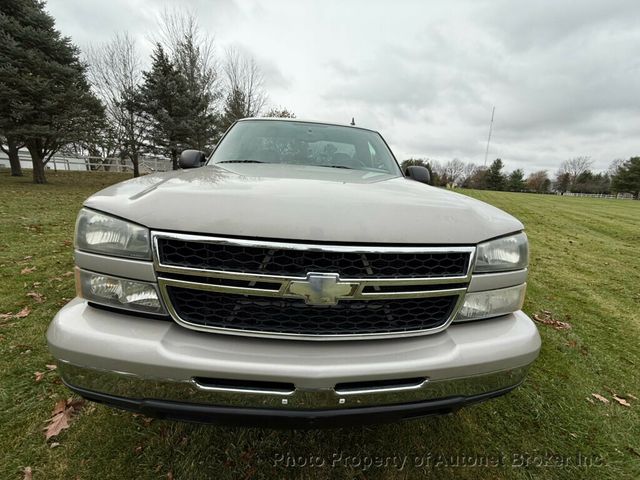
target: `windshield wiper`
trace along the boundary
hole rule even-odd
[[[349,169],[353,169],[354,168],[346,166],[340,165],[311,165],[313,166],[329,168]]]
[[[267,163],[262,161],[256,160],[224,160],[226,161],[215,162],[220,164],[225,163]]]

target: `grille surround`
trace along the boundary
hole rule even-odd
[[[337,274],[344,278],[396,278],[400,276],[404,278],[439,278],[466,276],[469,256],[465,251],[381,251],[347,250],[343,251],[312,249],[294,249],[259,247],[209,242],[200,242],[160,237],[157,244],[158,255],[164,265],[173,267],[252,274],[301,277],[310,272],[329,272]]]
[[[162,297],[168,311],[176,323],[191,329],[219,333],[248,336],[305,340],[354,340],[372,338],[384,338],[403,337],[436,333],[445,329],[450,325],[462,304],[471,278],[476,250],[474,246],[430,247],[329,245],[238,239],[200,235],[159,232],[151,232],[154,264]],[[228,298],[242,296],[250,302],[265,302],[267,306],[281,299],[281,305],[290,305],[293,300],[303,301],[308,304],[303,308],[327,308],[328,305],[305,295],[306,287],[300,291],[299,284],[311,283],[316,275],[333,275],[340,286],[347,282],[357,284],[345,296],[339,295],[333,304],[338,311],[347,309],[341,304],[351,302],[359,302],[365,306],[366,302],[401,301],[421,301],[425,304],[431,302],[430,297],[452,297],[455,301],[448,317],[434,323],[412,324],[412,328],[400,328],[357,331],[353,329],[347,333],[332,331],[274,331],[266,329],[252,330],[245,325],[241,329],[228,325],[192,321],[175,308],[169,292],[169,288],[183,288],[222,295]],[[308,272],[306,276],[278,275],[267,273],[251,273],[179,266],[163,263],[158,246],[160,240],[166,238],[212,244],[311,252],[325,252],[379,254],[454,254],[466,256],[463,275],[415,277],[397,276],[392,278],[381,276],[364,275],[346,278],[330,271]],[[397,269],[404,272],[402,263]],[[290,286],[298,284],[295,290]]]

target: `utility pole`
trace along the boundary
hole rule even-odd
[[[492,132],[492,128],[494,120],[495,108],[495,106],[493,106],[491,118],[489,131],[486,149],[485,153],[484,166],[485,167],[486,167],[488,155],[489,148]]]

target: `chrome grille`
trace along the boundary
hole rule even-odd
[[[176,322],[193,329],[226,333],[308,339],[348,339],[413,335],[440,331],[448,326],[460,306],[467,288],[475,252],[475,247],[415,247],[326,245],[231,239],[196,235],[153,232],[154,261],[161,293],[169,311]]]
[[[204,327],[223,328],[251,332],[269,332],[299,335],[355,335],[423,330],[440,326],[448,319],[457,301],[457,296],[453,296],[392,300],[345,301],[333,306],[311,306],[301,300],[286,298],[255,297],[172,287],[168,287],[168,296],[174,308],[185,321]]]
[[[159,238],[158,243],[159,256],[163,264],[172,266],[181,267],[236,272],[288,276],[304,276],[309,272],[329,272],[338,274],[344,278],[368,277],[383,278],[417,278],[465,276],[470,253],[445,251],[439,252],[399,252],[303,250],[236,245],[190,241],[171,238]]]

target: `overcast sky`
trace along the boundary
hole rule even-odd
[[[270,105],[288,107],[300,118],[348,123],[353,115],[357,124],[381,131],[399,158],[428,157],[444,162],[453,158],[483,164],[492,106],[497,108],[488,160],[501,157],[509,170],[522,167],[526,172],[547,168],[553,174],[562,161],[573,156],[592,156],[595,169],[606,169],[613,159],[640,155],[640,1],[634,0],[526,0],[411,1],[335,0],[188,0],[180,1],[140,0],[49,0],[47,8],[56,20],[59,29],[80,47],[109,40],[115,32],[127,31],[136,37],[142,53],[147,56],[151,49],[150,40],[163,7],[185,6],[197,14],[204,29],[215,36],[220,54],[229,44],[252,54],[264,72]]]

